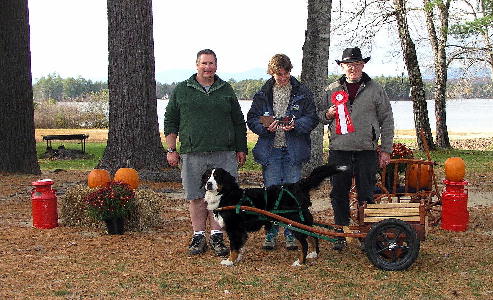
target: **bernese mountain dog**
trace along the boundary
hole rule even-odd
[[[311,205],[309,191],[319,186],[324,179],[337,173],[348,170],[347,166],[323,165],[314,169],[309,176],[295,183],[273,186],[266,188],[240,188],[234,177],[222,168],[209,169],[203,174],[201,184],[206,189],[205,199],[208,209],[214,212],[215,218],[227,233],[230,243],[230,254],[228,258],[220,262],[224,265],[232,265],[240,260],[244,245],[248,237],[248,232],[254,232],[260,230],[264,225],[267,230],[272,226],[272,222],[263,215],[234,209],[226,210],[216,210],[220,207],[241,205],[253,207],[271,212],[290,220],[310,226],[313,226],[313,217],[309,209]],[[295,236],[301,246],[301,251],[298,258],[292,265],[295,266],[304,264],[307,258],[317,258],[319,250],[318,238],[293,230]],[[307,237],[313,252],[308,253],[308,246]]]

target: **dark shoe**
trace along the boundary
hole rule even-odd
[[[272,250],[275,248],[276,240],[276,236],[272,235],[268,233],[265,238],[263,245],[263,249],[268,250]]]
[[[347,242],[346,242],[345,238],[337,238],[337,240],[334,244],[332,249],[337,251],[341,251],[347,246]]]
[[[225,246],[224,242],[223,235],[222,233],[216,233],[210,236],[210,244],[211,248],[212,248],[217,256],[227,256],[229,253],[229,249]]]
[[[292,233],[290,233],[285,235],[285,239],[286,249],[289,250],[297,250],[298,248],[297,244],[296,243],[296,239]]]
[[[335,241],[333,246],[332,249],[338,251],[342,251],[347,245],[346,238],[344,237],[336,237],[336,241]],[[345,232],[341,229],[336,229],[335,232],[341,233]]]
[[[279,226],[273,223],[269,230],[266,231],[266,234],[264,242],[262,248],[266,250],[273,250],[275,247],[277,237],[279,229]]]
[[[192,238],[192,240],[189,246],[189,252],[192,256],[193,255],[201,254],[205,252],[207,248],[205,235],[201,234],[194,234]]]

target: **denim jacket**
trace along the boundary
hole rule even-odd
[[[316,111],[316,107],[314,103],[312,94],[308,88],[302,84],[295,78],[291,75],[290,80],[292,89],[286,115],[292,115],[295,119],[295,126],[293,130],[285,132],[286,142],[290,160],[294,163],[301,163],[309,160],[311,151],[311,145],[310,132],[316,127],[319,122]],[[273,86],[275,82],[274,78],[270,78],[254,96],[252,105],[247,115],[247,124],[250,130],[259,136],[256,144],[253,150],[255,161],[263,165],[267,165],[273,145],[275,133],[269,131],[260,122],[260,117],[267,114],[273,117]]]

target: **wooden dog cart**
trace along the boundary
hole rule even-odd
[[[438,187],[433,169],[435,163],[430,160],[404,159],[394,159],[390,161],[391,169],[395,172],[388,177],[385,168],[382,172],[377,186],[378,192],[374,195],[375,204],[367,204],[358,207],[358,203],[354,187],[350,195],[350,201],[353,207],[351,215],[353,221],[356,225],[345,227],[320,222],[310,226],[287,219],[279,215],[250,206],[231,206],[223,207],[217,210],[234,210],[238,213],[253,213],[261,215],[281,226],[322,239],[334,242],[340,237],[359,240],[369,260],[377,267],[384,270],[404,270],[411,266],[417,258],[420,246],[420,241],[426,238],[427,216],[433,207],[441,203]],[[428,176],[432,181],[427,183],[419,187],[419,179]],[[413,176],[417,177],[418,181],[417,186],[412,187],[409,180]],[[417,172],[412,175],[411,168],[418,168]],[[345,232],[337,232],[336,229],[343,229]],[[404,170],[403,174],[398,170]]]
[[[425,240],[430,213],[441,204],[441,199],[434,171],[434,162],[429,160],[407,159],[392,159],[389,164],[390,168],[386,168],[394,171],[388,175],[385,168],[381,171],[376,187],[377,191],[374,195],[374,200],[375,204],[366,204],[363,206],[358,206],[357,195],[353,186],[350,194],[351,214],[352,218],[355,223],[368,226],[387,218],[395,218],[409,223],[416,231],[420,240]],[[426,178],[424,185],[422,178]],[[404,170],[402,173],[398,170]]]
[[[353,239],[359,239],[369,260],[377,267],[383,270],[402,270],[406,269],[412,265],[418,256],[420,245],[420,240],[416,231],[410,224],[402,220],[395,218],[386,218],[373,224],[364,224],[352,226],[344,228],[344,232],[338,232],[334,229],[342,229],[342,227],[336,225],[324,223],[316,223],[312,226],[302,224],[264,210],[249,206],[228,206],[217,209],[217,211],[226,210],[236,210],[237,213],[252,213],[257,214],[274,222],[280,226],[312,236],[333,242],[337,241],[337,237],[343,237]]]

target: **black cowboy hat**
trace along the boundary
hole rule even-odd
[[[338,65],[342,63],[349,63],[353,62],[362,61],[365,63],[369,61],[370,57],[365,58],[363,59],[360,48],[356,47],[352,48],[346,48],[343,52],[342,59],[340,60],[336,60],[336,61]]]

